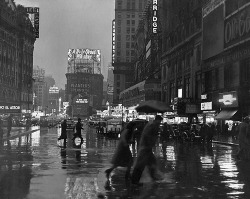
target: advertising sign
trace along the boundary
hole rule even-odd
[[[0,106],[0,113],[4,114],[13,113],[21,113],[21,106],[17,105],[3,105],[5,106],[1,105]]]
[[[201,110],[212,110],[212,102],[203,102],[205,103],[201,103]]]
[[[26,11],[28,14],[32,24],[34,28],[35,37],[38,38],[39,38],[39,7],[26,7]]]
[[[238,43],[244,40],[249,39],[250,35],[250,5],[248,5],[248,6],[238,12],[225,20],[225,24],[224,31],[225,29],[224,36],[224,47],[226,48]]]
[[[53,93],[59,93],[59,88],[55,86],[49,88],[49,92],[50,94]]]
[[[219,93],[219,101],[221,105],[221,107],[238,107],[238,98],[237,93],[236,91],[232,91],[232,92]]]
[[[68,52],[68,60],[75,59],[79,59],[92,60],[99,63],[101,62],[101,50],[97,49],[69,49]]]
[[[158,21],[157,13],[158,11],[158,0],[153,0],[152,3],[153,4],[152,7],[153,14],[152,19],[152,31],[154,34],[157,33],[158,23],[157,25]]]
[[[203,60],[205,60],[209,58],[222,52],[224,48],[224,42],[223,44],[224,38],[224,5],[224,1],[220,0],[213,0],[204,8],[203,9],[203,54]]]

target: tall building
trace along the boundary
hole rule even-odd
[[[113,68],[114,69],[112,66],[109,66],[108,69],[107,84],[107,100],[111,106],[112,104],[113,106],[113,96],[114,80]]]
[[[32,86],[33,82],[32,76],[33,74],[33,58],[34,44],[36,39],[33,26],[30,20],[27,16],[26,9],[20,5],[16,6],[13,0],[0,0],[0,104],[6,106],[14,105],[19,106],[19,111],[25,112],[30,112],[32,108],[33,98]]]
[[[101,73],[101,51],[97,49],[69,49],[68,54],[68,64],[66,76],[67,80],[66,89],[65,87],[66,95],[66,99],[69,103],[71,108],[71,115],[78,117],[87,117],[92,114],[92,109],[102,109],[103,91],[103,76]]]
[[[43,101],[42,106],[44,111],[46,111],[48,109],[49,103],[49,90],[51,86],[52,88],[55,84],[55,79],[51,76],[53,75],[45,75],[44,79],[45,85],[44,84],[44,89],[43,93],[44,93],[43,97]]]
[[[143,11],[146,4],[148,0],[115,0],[115,19],[112,26],[112,39],[113,37],[112,46],[112,64],[114,68],[113,73],[114,71],[114,94],[113,98],[115,104],[119,103],[119,93],[134,84],[134,75],[130,75],[134,73],[134,64],[135,59],[134,44],[134,40],[135,34],[139,21],[142,17]]]
[[[33,109],[36,110],[42,110],[44,108],[43,105],[43,100],[45,93],[45,84],[44,79],[45,73],[45,69],[41,68],[38,66],[34,66],[33,71],[33,77],[34,81],[33,86]]]

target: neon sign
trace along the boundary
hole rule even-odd
[[[219,102],[221,102],[225,105],[231,105],[237,100],[235,96],[234,98],[232,94],[227,94],[222,96],[224,97],[221,99],[219,99]]]
[[[153,9],[152,7],[153,13],[153,19],[152,17],[153,24],[152,22],[153,29],[152,27],[153,33],[157,33],[157,27],[158,27],[157,23],[158,19],[157,15],[158,7],[157,8],[158,3],[157,0],[153,0]]]

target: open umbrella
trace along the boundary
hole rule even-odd
[[[171,112],[174,110],[171,107],[164,102],[159,101],[155,100],[147,100],[149,101],[145,101],[141,103],[135,108],[137,112],[154,113],[158,113]]]

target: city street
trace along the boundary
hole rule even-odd
[[[60,128],[43,129],[15,138],[5,141],[0,150],[0,199],[39,199],[86,198],[172,198],[250,198],[250,176],[248,170],[250,163],[237,161],[235,156],[237,152],[237,147],[217,144],[213,144],[205,146],[200,146],[196,144],[186,143],[182,144],[171,141],[159,141],[158,145],[155,149],[155,154],[158,158],[159,166],[159,172],[164,178],[162,181],[152,182],[146,172],[143,175],[141,181],[144,186],[134,186],[124,180],[125,169],[121,168],[116,169],[111,175],[111,182],[107,185],[104,172],[110,165],[110,161],[118,140],[105,138],[97,135],[94,129],[84,126],[83,134],[84,142],[80,150],[72,147],[71,138],[66,149],[59,147],[57,141],[58,134],[60,134]],[[136,142],[131,148],[132,152],[136,157]]]

